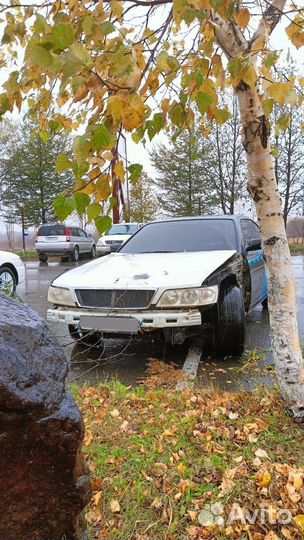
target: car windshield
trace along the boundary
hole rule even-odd
[[[38,232],[38,236],[64,236],[66,233],[66,229],[64,225],[44,225],[39,228]]]
[[[132,235],[137,231],[138,227],[136,224],[131,224],[127,223],[125,224],[114,225],[104,234],[107,235]]]
[[[237,239],[234,221],[230,219],[195,219],[193,220],[181,220],[152,223],[145,226],[122,247],[119,251],[123,253],[186,252],[208,251],[219,250],[237,250]]]

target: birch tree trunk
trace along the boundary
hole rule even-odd
[[[243,131],[243,142],[246,153],[248,168],[248,186],[254,201],[261,230],[262,245],[264,250],[269,279],[269,309],[272,346],[278,380],[282,393],[295,417],[303,421],[304,417],[304,364],[299,338],[294,280],[290,253],[284,223],[282,207],[274,169],[274,162],[269,141],[270,129],[268,120],[264,115],[257,83],[252,88],[242,80],[235,89],[238,100]],[[229,60],[245,55],[254,68],[259,50],[268,44],[270,35],[282,17],[286,0],[271,0],[251,40],[247,41],[239,27],[230,21],[228,25],[217,13],[213,16],[218,44]]]
[[[296,417],[302,417],[304,413],[304,365],[299,338],[294,280],[290,253],[284,223],[282,208],[274,170],[274,165],[269,138],[269,123],[263,112],[261,105],[261,98],[256,89],[252,90],[244,83],[240,83],[236,91],[239,103],[241,120],[243,128],[243,137],[248,166],[248,186],[254,200],[261,231],[262,242],[265,255],[269,278],[269,309],[272,347],[274,356],[278,381],[284,396],[288,399],[290,407]]]

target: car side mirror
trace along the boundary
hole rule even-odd
[[[246,248],[246,252],[254,251],[262,249],[261,242],[262,241],[258,238],[254,239],[253,239],[248,242]]]

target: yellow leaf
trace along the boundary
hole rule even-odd
[[[304,530],[304,514],[300,514],[293,517],[293,519],[297,524],[300,528]]]
[[[124,181],[125,177],[125,172],[124,165],[122,161],[120,161],[116,163],[114,168],[114,172],[118,178],[122,181]]]
[[[249,65],[248,69],[243,73],[242,78],[246,84],[247,83],[251,88],[254,88],[258,78],[257,74],[253,66],[251,65]]]
[[[183,475],[186,471],[187,470],[186,466],[182,463],[179,463],[178,467],[177,468],[177,469],[179,473],[179,474]]]
[[[293,90],[293,86],[292,83],[273,82],[269,87],[268,89],[268,93],[281,107],[285,104],[288,94]]]
[[[304,18],[299,13],[295,18],[293,22],[286,28],[286,32],[291,41],[296,48],[299,48],[304,45]]]
[[[248,24],[250,19],[250,14],[248,9],[244,8],[244,10],[242,7],[234,17],[235,21],[241,28],[245,28]]]
[[[100,491],[96,493],[93,497],[93,505],[96,506],[99,504],[102,494],[102,491]]]
[[[268,487],[270,484],[272,479],[271,474],[267,471],[265,471],[262,478],[259,483],[260,486],[263,487]]]
[[[119,501],[115,499],[111,499],[110,504],[110,509],[112,513],[119,513],[121,509],[120,506]]]
[[[98,177],[99,177],[101,171],[100,171],[99,167],[95,167],[91,172],[90,170],[89,177],[89,178],[91,181],[97,178]]]
[[[122,2],[117,0],[111,0],[110,3],[110,5],[111,9],[116,17],[120,18],[123,12],[124,7]]]

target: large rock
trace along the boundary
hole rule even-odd
[[[84,540],[86,536],[83,509],[90,499],[90,483],[81,454],[81,445],[84,433],[82,418],[74,400],[65,387],[65,379],[67,372],[67,359],[45,321],[34,311],[18,302],[0,294],[0,540],[59,540],[63,537],[67,540]]]

